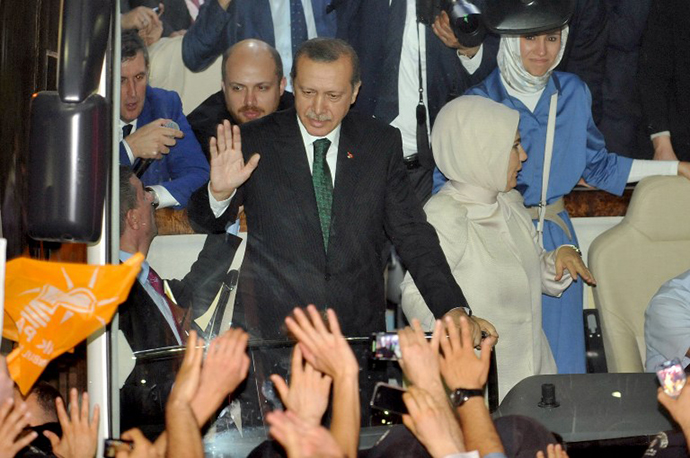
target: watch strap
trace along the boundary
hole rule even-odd
[[[468,389],[458,388],[453,391],[450,396],[450,399],[454,407],[460,407],[468,400],[472,397],[482,397],[484,394],[484,390],[480,389]]]

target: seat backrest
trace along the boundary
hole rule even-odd
[[[690,182],[682,177],[650,177],[641,181],[636,187],[626,214],[621,223],[598,236],[591,245],[588,254],[589,266],[597,280],[597,285],[593,290],[596,307],[600,310],[603,334],[609,372],[644,372],[645,347],[644,340],[644,312],[651,298],[663,283],[690,268]]]
[[[148,48],[150,60],[150,66],[149,85],[177,92],[182,100],[184,114],[187,115],[203,102],[207,98],[221,89],[221,63],[223,59],[219,56],[211,65],[201,72],[193,72],[186,67],[182,59],[182,35],[171,38],[163,38]]]

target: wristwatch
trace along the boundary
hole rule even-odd
[[[160,203],[158,195],[156,191],[151,187],[144,187],[145,191],[151,193],[151,194],[153,198],[152,206],[156,209],[157,209]]]
[[[458,388],[450,393],[450,398],[451,402],[456,409],[461,406],[472,397],[479,396],[483,396],[483,390],[479,389],[468,389]]]

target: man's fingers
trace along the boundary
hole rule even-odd
[[[260,154],[256,153],[251,156],[251,157],[245,166],[245,170],[250,174],[255,170],[258,165],[260,158]]]
[[[330,334],[330,333],[326,327],[321,315],[315,306],[311,304],[307,306],[307,311],[312,324],[315,330],[321,335]]]
[[[227,143],[226,130],[224,123],[217,126],[217,132],[216,141],[218,154],[222,154],[226,152],[227,147]]]
[[[283,378],[276,374],[270,375],[270,379],[284,404],[287,403],[288,399],[289,388]],[[291,407],[286,405],[287,408]]]
[[[97,434],[100,417],[100,408],[99,404],[95,404],[94,406],[93,413],[93,417],[90,424],[91,433],[93,434]]]
[[[31,432],[14,443],[11,451],[14,455],[21,450],[29,445],[38,435],[35,431]],[[52,446],[52,441],[51,444]]]
[[[44,436],[49,440],[53,449],[56,449],[60,442],[60,438],[54,433],[52,431],[46,430],[44,431],[43,432]]]
[[[56,409],[59,422],[63,429],[63,430],[67,427],[69,427],[70,421],[65,408],[62,398],[57,397],[55,400]]]
[[[451,317],[445,317],[446,324],[446,329],[448,333],[448,341],[450,342],[451,350],[458,350],[462,348],[460,333],[459,328]]]
[[[232,145],[233,149],[237,152],[241,152],[241,135],[239,126],[233,126],[232,129]]]
[[[342,337],[342,333],[337,316],[334,310],[329,308],[327,310],[327,314],[329,322],[329,326],[332,334],[337,337]]]

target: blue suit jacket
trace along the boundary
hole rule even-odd
[[[137,120],[137,128],[141,128],[159,118],[171,119],[177,123],[184,134],[183,138],[177,140],[176,145],[170,148],[170,152],[161,159],[153,162],[141,178],[144,186],[161,185],[165,187],[180,204],[179,208],[184,208],[193,192],[209,180],[210,167],[190,126],[182,111],[182,103],[177,93],[147,86],[146,93],[146,98],[143,109]],[[130,161],[122,141],[120,147],[120,163],[124,165],[131,165]]]
[[[275,47],[275,36],[269,0],[233,0],[226,11],[221,8],[217,0],[209,0],[201,6],[197,19],[184,36],[182,46],[182,54],[185,65],[192,71],[200,71],[208,66],[229,47],[242,40],[250,38],[260,39]],[[318,36],[334,36],[336,29],[336,11],[326,15],[326,9],[332,0],[311,0]]]

